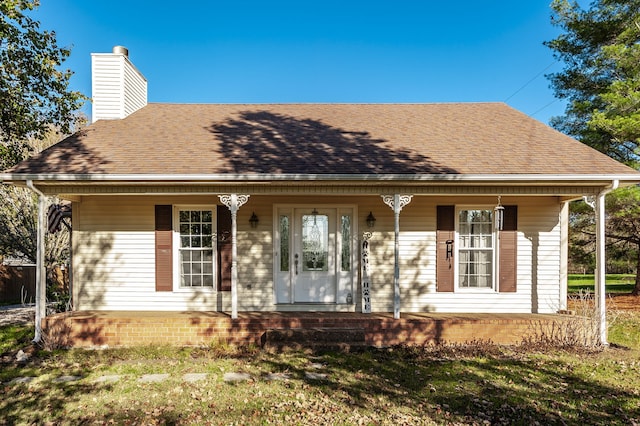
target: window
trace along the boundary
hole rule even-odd
[[[488,209],[460,209],[458,213],[458,287],[463,288],[493,288],[494,240],[493,211]]]
[[[329,235],[329,215],[319,214],[315,213],[308,215],[302,215],[302,271],[328,271]]]
[[[289,221],[289,216],[285,215],[280,215],[280,222],[279,220],[280,228],[280,271],[289,272],[289,248],[290,244],[289,229],[290,226]]]
[[[182,207],[177,207],[177,223],[179,236],[178,240],[179,278],[179,288],[207,287],[214,288],[214,255],[213,251],[214,223],[214,212],[213,208],[197,207],[190,208]]]
[[[342,214],[341,217],[341,272],[350,272],[351,270],[351,216]]]

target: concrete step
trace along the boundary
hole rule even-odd
[[[270,329],[265,332],[262,337],[262,344],[265,349],[277,350],[281,351],[286,350],[298,350],[302,349],[323,350],[332,350],[348,352],[356,348],[362,348],[367,346],[365,338],[365,332],[363,328],[298,328],[294,329]]]

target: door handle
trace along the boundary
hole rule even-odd
[[[296,253],[294,256],[294,264],[295,274],[298,275],[298,259],[299,255]]]

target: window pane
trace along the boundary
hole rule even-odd
[[[350,245],[351,237],[351,216],[343,215],[341,219],[342,229],[342,240],[341,251],[342,255],[341,262],[341,270],[346,272],[351,271],[351,243]]]
[[[284,215],[280,216],[280,271],[289,271],[289,217]]]
[[[181,286],[186,287],[192,286],[191,285],[191,276],[189,275],[183,275],[181,278]]]
[[[179,215],[180,217],[180,222],[189,222],[190,215],[189,211],[180,211]]]
[[[191,211],[191,221],[194,222],[200,222],[201,218],[201,212],[199,211]]]
[[[192,224],[191,227],[191,234],[194,235],[199,235],[202,233],[201,230],[201,225],[199,224]]]
[[[315,214],[313,215],[303,215],[302,220],[302,261],[303,271],[328,271],[328,215]]]
[[[201,211],[201,221],[204,222],[212,222],[212,212],[211,210]]]

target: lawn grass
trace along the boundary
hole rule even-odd
[[[0,354],[25,345],[33,338],[34,328],[33,326],[16,325],[9,325],[5,326],[0,326]]]
[[[633,289],[635,281],[635,275],[631,274],[607,274],[605,289],[607,293],[630,293]],[[568,277],[568,293],[571,294],[579,293],[581,291],[589,291],[593,293],[595,289],[595,279],[593,274],[570,274]]]
[[[612,323],[610,335],[611,348],[597,351],[543,347],[504,347],[478,342],[473,345],[418,348],[369,349],[349,354],[331,352],[316,354],[302,352],[270,353],[254,348],[235,349],[216,345],[200,348],[178,348],[158,346],[90,351],[79,349],[40,353],[25,364],[5,363],[0,371],[3,393],[0,403],[0,424],[159,424],[236,425],[289,424],[373,424],[387,425],[408,424],[632,424],[640,422],[640,313],[629,312]],[[247,372],[252,379],[234,384],[222,380],[226,372]],[[168,373],[170,378],[160,383],[142,383],[138,380],[143,374]],[[206,379],[193,383],[182,380],[184,373],[207,373]],[[55,384],[55,378],[63,375],[77,375],[82,380]],[[9,383],[14,377],[34,376],[35,380],[26,384]],[[113,382],[98,382],[98,377],[120,374],[120,380]],[[14,330],[1,336],[15,342],[20,333]],[[281,373],[284,380],[268,380],[270,373]]]

